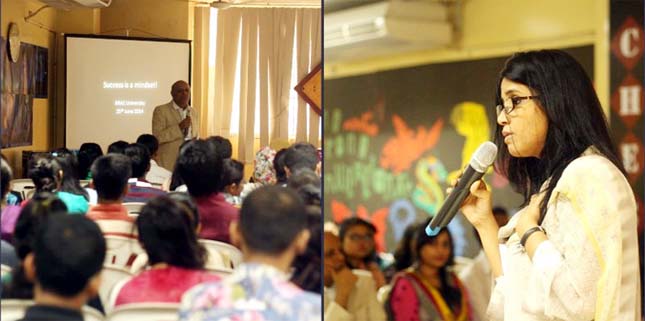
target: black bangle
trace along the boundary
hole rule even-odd
[[[527,241],[531,234],[532,234],[535,232],[540,231],[546,235],[546,232],[543,227],[539,226],[535,226],[525,231],[525,232],[521,238],[520,243],[520,245],[524,248]]]

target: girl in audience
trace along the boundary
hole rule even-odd
[[[12,171],[8,163],[4,159],[1,159],[0,171],[1,175],[0,184],[2,201],[1,202],[1,219],[0,226],[2,239],[11,242],[13,232],[16,222],[21,210],[21,206],[7,204],[7,195],[9,195],[10,187],[10,182],[12,179]]]
[[[310,184],[305,184],[296,189],[294,189],[303,200],[306,206],[307,222],[307,226],[311,235],[306,248],[305,252],[297,256],[292,263],[293,271],[291,281],[304,290],[317,293],[322,294],[322,276],[320,267],[323,263],[321,258],[322,246],[322,226],[321,197],[320,188]],[[292,178],[296,177],[295,174]]]
[[[375,241],[374,236],[376,232],[375,226],[369,222],[357,217],[352,217],[341,222],[339,230],[339,235],[342,251],[346,259],[347,266],[351,269],[360,269],[370,271],[372,275],[377,288],[378,289],[387,283],[384,275],[380,268],[381,261],[375,249]]]
[[[69,213],[76,214],[83,214],[87,212],[89,195],[80,185],[75,175],[75,159],[72,154],[58,153],[54,153],[51,156],[37,157],[31,160],[28,175],[34,183],[37,192],[47,191],[56,193],[59,198],[66,204]]]
[[[394,277],[393,286],[385,306],[391,320],[448,320],[461,321],[472,320],[472,315],[465,289],[456,275],[448,270],[454,262],[454,256],[453,243],[448,229],[442,229],[437,236],[428,236],[424,230],[426,223],[416,229],[415,245],[416,262],[413,266],[398,274]]]
[[[83,143],[80,147],[78,154],[78,161],[79,165],[78,169],[79,175],[79,179],[86,180],[91,180],[91,175],[90,168],[95,159],[103,155],[103,152],[101,148],[97,143],[90,142],[88,143]]]
[[[259,150],[255,155],[253,176],[251,178],[249,182],[244,185],[244,189],[241,193],[241,200],[252,191],[264,185],[272,185],[276,183],[275,172],[273,168],[273,162],[276,152],[268,146]]]
[[[242,162],[229,158],[223,160],[222,169],[222,194],[227,202],[240,208],[242,200],[240,196],[245,184],[242,183],[244,172],[244,165]]]
[[[279,186],[285,186],[287,183],[287,175],[285,170],[285,166],[284,158],[288,149],[284,148],[276,152],[273,161],[273,168],[275,172],[276,176],[276,180],[275,184]]]
[[[205,248],[198,243],[192,216],[187,207],[165,196],[160,196],[149,201],[143,208],[136,221],[136,225],[140,241],[148,257],[149,269],[134,277],[123,285],[117,293],[115,306],[131,303],[144,302],[180,302],[183,293],[195,285],[209,281],[215,281],[221,278],[204,270],[207,254]]]

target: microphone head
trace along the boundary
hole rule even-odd
[[[475,170],[483,174],[489,166],[494,162],[497,152],[497,146],[493,143],[488,141],[481,144],[477,149],[472,156],[469,165]]]

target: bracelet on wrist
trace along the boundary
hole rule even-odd
[[[526,243],[527,242],[529,237],[534,233],[539,231],[545,234],[546,236],[546,232],[543,227],[539,226],[535,226],[526,230],[522,236],[520,241],[520,245],[523,247],[525,247]]]

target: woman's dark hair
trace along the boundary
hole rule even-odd
[[[196,204],[187,192],[169,192],[167,195],[169,198],[175,201],[179,204],[185,206],[192,216],[191,217],[192,229],[196,230],[200,222],[200,217],[198,208]]]
[[[409,224],[406,228],[402,237],[397,246],[393,255],[395,260],[394,267],[396,271],[401,271],[413,265],[416,259],[415,251],[416,247],[414,243],[415,241],[416,233],[419,228],[419,224]]]
[[[3,157],[0,161],[1,162],[0,169],[0,176],[1,174],[0,183],[0,188],[1,190],[0,195],[0,199],[4,199],[5,195],[9,193],[10,185],[10,180],[11,182],[13,176],[11,167],[9,166],[8,161],[7,163]]]
[[[78,164],[75,156],[71,153],[57,153],[54,158],[54,162],[58,163],[59,168],[63,171],[63,174],[58,191],[66,192],[83,196],[87,200],[89,200],[89,195],[85,189],[81,186],[77,175],[78,169]]]
[[[286,172],[284,168],[286,166],[285,163],[285,158],[287,150],[288,149],[284,148],[276,152],[276,154],[273,161],[273,165],[276,175],[276,184],[279,185],[285,184],[287,181],[287,177]]]
[[[239,185],[243,179],[244,173],[244,164],[237,160],[231,158],[227,158],[222,160],[222,176],[220,185],[221,185],[220,191],[224,190],[226,186],[233,184]]]
[[[58,173],[62,170],[59,164],[54,160],[53,156],[49,155],[45,156],[38,155],[31,158],[29,164],[28,176],[33,182],[37,192],[54,192],[57,188],[61,178]]]
[[[178,187],[185,184],[185,183],[178,171],[178,166],[177,162],[176,162],[173,169],[171,177],[171,180],[169,188],[170,191],[173,191]],[[193,140],[186,140],[180,145],[179,152],[180,156],[182,151],[188,143],[192,141]]]
[[[581,65],[571,55],[559,50],[542,50],[516,53],[507,62],[499,77],[496,94],[496,104],[503,104],[501,93],[501,83],[504,78],[528,86],[537,99],[548,120],[548,129],[544,146],[539,158],[516,158],[511,156],[502,136],[502,126],[496,126],[495,135],[495,142],[499,149],[495,165],[496,171],[508,178],[515,190],[524,196],[524,205],[528,204],[532,195],[538,193],[542,184],[550,178],[547,187],[547,193],[539,207],[541,212],[538,224],[542,222],[546,213],[546,206],[553,191],[565,168],[588,148],[593,146],[625,174],[625,172],[610,138],[605,117],[591,81]]]
[[[425,228],[430,221],[428,219],[424,224],[418,225],[416,231],[414,238],[415,242],[415,252],[417,260],[420,264],[421,256],[421,250],[424,245],[436,242],[439,235],[443,233],[447,233],[450,241],[450,255],[446,264],[439,269],[439,276],[441,284],[440,292],[442,296],[454,312],[460,308],[461,302],[462,294],[457,286],[449,282],[449,274],[448,267],[454,265],[454,245],[451,234],[447,228],[442,228],[436,236],[428,236],[425,232]]]
[[[25,259],[27,255],[33,251],[37,234],[41,226],[48,218],[60,215],[66,215],[67,211],[66,205],[54,194],[50,192],[37,192],[22,210],[17,220],[13,236],[13,243],[16,254],[21,262]],[[33,284],[25,278],[25,274],[24,267],[20,264],[12,270],[12,281],[2,292],[2,298],[33,299]]]
[[[291,280],[294,283],[304,290],[317,293],[322,294],[322,282],[323,280],[321,271],[322,259],[321,261],[322,243],[322,215],[320,206],[306,206],[307,222],[307,226],[311,236],[308,242],[305,252],[295,258],[292,264],[294,269]]]
[[[166,196],[160,196],[150,200],[143,208],[136,220],[136,225],[140,241],[149,258],[149,264],[165,263],[174,266],[192,269],[203,269],[206,261],[206,249],[199,243],[192,221],[192,215],[188,211],[187,207],[180,204]]]
[[[90,175],[90,170],[91,166],[95,159],[103,155],[103,152],[101,148],[97,143],[90,142],[88,143],[83,143],[80,147],[78,154],[78,167],[79,179],[88,179]]]

